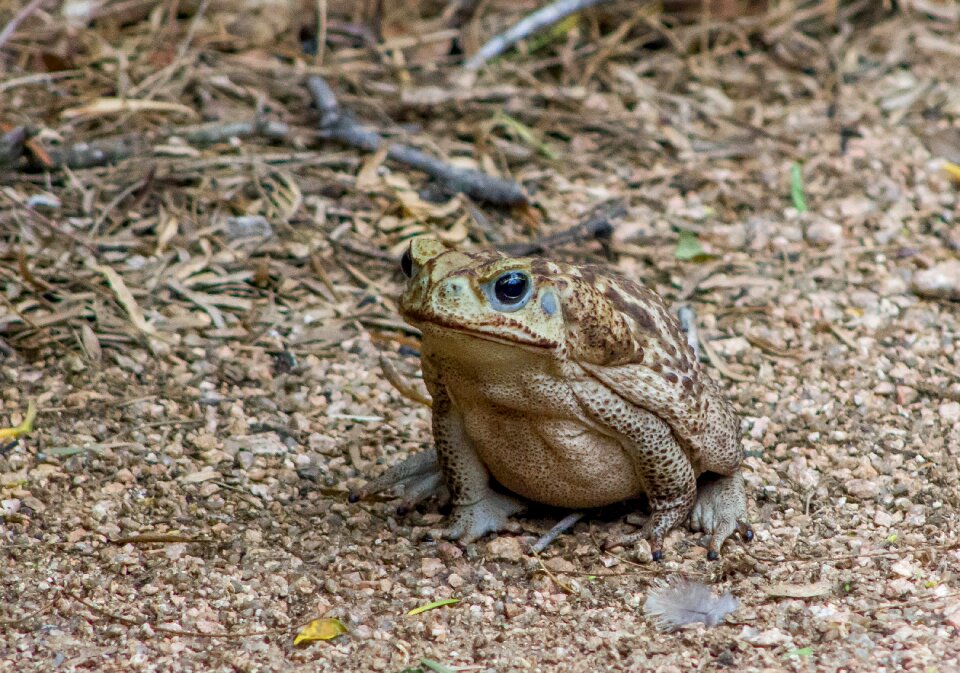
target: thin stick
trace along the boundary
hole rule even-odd
[[[468,71],[476,71],[483,67],[488,61],[499,56],[521,40],[561,21],[570,15],[583,10],[612,0],[556,0],[556,1],[530,14],[502,34],[496,36],[483,45],[464,65],[464,69]]]
[[[29,134],[26,127],[18,126],[3,135],[0,139],[0,167],[6,167],[15,165],[22,155],[23,148]]]
[[[326,0],[318,0],[317,9],[317,40],[315,60],[315,65],[319,67],[323,65],[325,53],[325,44],[327,39],[328,23],[328,9]]]
[[[50,601],[37,609],[21,617],[12,619],[4,619],[0,620],[0,625],[9,627],[12,626],[16,626],[32,618],[44,613],[54,605],[54,601]]]
[[[586,241],[597,240],[607,249],[614,230],[611,220],[622,218],[626,214],[625,205],[621,202],[613,202],[599,206],[592,211],[587,218],[570,228],[547,236],[541,237],[534,241],[499,246],[500,250],[512,256],[527,256],[547,253],[554,248],[570,244],[582,243]]]
[[[568,594],[575,594],[576,592],[571,586],[561,581],[543,562],[538,552],[533,548],[533,554],[537,559],[540,569],[554,581],[561,590]]]
[[[575,512],[568,515],[556,524],[545,534],[534,543],[531,548],[535,554],[539,554],[558,537],[572,528],[584,516],[584,512]]]
[[[2,48],[15,32],[21,23],[32,14],[43,6],[47,0],[33,0],[25,6],[11,19],[0,33],[0,48]]]
[[[432,407],[432,400],[424,395],[416,388],[403,378],[396,369],[393,364],[385,355],[381,354],[380,359],[381,366],[384,376],[391,385],[402,395],[406,398],[430,408]]]
[[[701,341],[700,341],[696,315],[693,309],[687,305],[682,305],[677,310],[677,317],[682,329],[686,335],[687,341],[693,350],[697,361],[702,360],[702,356]]]
[[[519,183],[492,176],[477,170],[461,168],[446,163],[410,146],[394,143],[389,146],[386,157],[421,171],[439,180],[448,188],[456,192],[462,192],[477,200],[508,206],[524,205],[529,201]],[[380,134],[358,123],[342,111],[332,89],[322,77],[312,75],[307,82],[307,87],[320,114],[320,136],[331,139],[356,148],[371,152],[376,152],[385,140]]]

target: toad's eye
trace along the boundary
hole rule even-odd
[[[410,248],[408,248],[403,254],[400,261],[400,268],[405,277],[409,279],[413,277],[414,273],[412,256]]]
[[[502,303],[508,305],[512,305],[521,301],[526,294],[530,284],[529,277],[524,273],[517,271],[511,271],[502,275],[495,281],[494,290],[497,299]]]
[[[509,312],[519,310],[525,306],[533,294],[533,283],[531,277],[526,273],[514,270],[505,272],[493,280],[484,285],[484,290],[493,308],[502,312]]]

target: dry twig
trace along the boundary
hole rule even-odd
[[[502,34],[496,36],[483,45],[480,50],[465,63],[464,68],[468,71],[476,71],[483,67],[488,61],[502,54],[518,42],[529,36],[561,21],[568,16],[575,13],[612,0],[554,0],[556,1],[527,16]]]
[[[573,526],[583,518],[584,512],[573,512],[562,519],[556,524],[545,534],[538,539],[531,547],[534,554],[539,554],[557,538],[562,534],[573,528]]]
[[[499,205],[514,206],[527,204],[527,198],[519,184],[515,182],[498,178],[476,170],[457,167],[430,156],[419,150],[409,146],[395,143],[389,146],[386,157],[431,175],[453,192],[462,192],[475,199]],[[363,126],[342,111],[334,93],[327,82],[319,76],[313,76],[308,79],[307,85],[315,105],[320,113],[320,135],[368,152],[376,152],[385,140],[380,134]]]
[[[22,22],[32,14],[43,6],[49,0],[33,0],[26,5],[11,19],[0,33],[0,50],[12,36]]]
[[[4,168],[15,165],[22,154],[23,148],[28,136],[28,132],[26,128],[22,126],[18,126],[4,134],[0,139],[0,168]]]
[[[549,253],[553,249],[561,246],[593,240],[599,241],[609,255],[608,247],[614,228],[610,220],[622,217],[626,211],[623,202],[615,202],[614,204],[597,207],[585,220],[567,229],[551,235],[541,237],[534,241],[510,244],[499,246],[502,251],[512,256],[523,256]]]

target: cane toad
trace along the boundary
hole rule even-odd
[[[511,258],[494,251],[468,252],[450,250],[434,239],[414,238],[400,265],[409,282],[399,303],[403,317],[422,331],[422,370],[432,401],[432,423],[436,451],[420,452],[352,495],[353,499],[405,482],[410,503],[446,485],[454,507],[445,536],[467,542],[503,528],[510,516],[524,509],[524,499],[567,508],[595,508],[647,494],[652,512],[644,530],[655,559],[661,558],[664,535],[688,517],[692,528],[707,533],[710,558],[716,558],[724,541],[737,530],[746,541],[753,535],[746,518],[746,496],[740,469],[743,457],[738,416],[698,363],[677,322],[654,291],[593,266],[574,266],[537,258]],[[491,488],[491,476],[511,494]]]

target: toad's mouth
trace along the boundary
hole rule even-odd
[[[427,317],[407,313],[404,318],[408,323],[419,328],[425,339],[433,336],[443,338],[457,337],[478,339],[484,341],[539,352],[556,349],[559,344],[555,341],[538,335],[522,324],[505,318],[494,324],[472,325],[445,319],[434,315]]]

